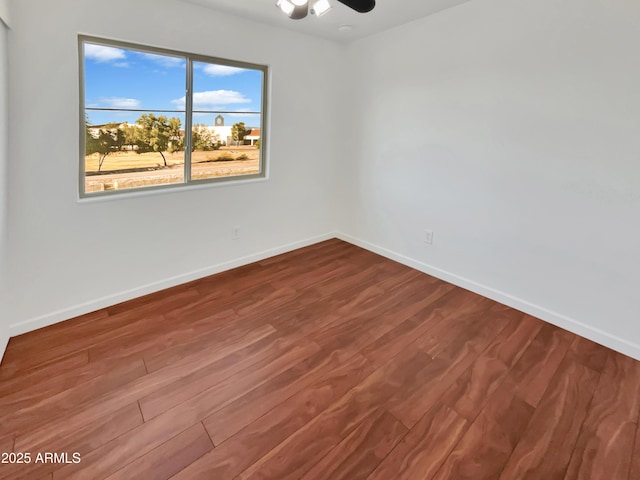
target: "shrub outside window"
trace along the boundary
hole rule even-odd
[[[116,194],[120,192],[144,189],[153,189],[261,177],[265,177],[265,160],[267,67],[260,65],[168,50],[84,36],[79,36],[81,82],[80,107],[81,122],[80,151],[80,197],[87,197]]]

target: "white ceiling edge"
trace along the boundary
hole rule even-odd
[[[276,0],[179,0],[185,2],[195,4],[217,11],[238,16],[262,23],[338,42],[349,42],[366,37],[467,2],[471,0],[377,0],[375,10],[365,14],[357,13],[336,0],[330,0],[333,9],[320,18],[310,14],[302,20],[291,20],[275,6]],[[341,25],[350,25],[350,30],[339,29]]]

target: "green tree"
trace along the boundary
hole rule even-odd
[[[244,142],[244,138],[247,133],[246,128],[244,122],[240,122],[233,125],[231,130],[232,138],[236,144],[236,147],[240,142]]]
[[[85,150],[86,156],[96,152],[95,138],[94,138],[90,129],[90,120],[87,114],[85,112]]]
[[[205,151],[216,150],[220,148],[220,140],[219,136],[209,129],[206,125],[201,124],[197,124],[193,126],[192,137],[192,151],[198,150],[199,151]]]
[[[112,153],[121,150],[125,142],[125,138],[124,134],[117,124],[108,124],[98,130],[97,134],[92,134],[88,125],[88,119],[86,119],[86,154],[89,155],[95,153],[99,153],[98,170],[99,173],[107,156]]]
[[[180,120],[173,118],[169,121],[166,116],[162,115],[156,117],[153,113],[148,114],[144,114],[135,121],[139,128],[136,141],[137,148],[137,153],[158,152],[163,159],[164,167],[168,166],[164,153],[169,149],[170,141],[173,127],[175,133],[176,120],[179,129]]]
[[[137,145],[138,140],[138,136],[140,129],[139,127],[126,123],[121,128],[123,132],[124,136],[124,145],[128,147],[127,150],[134,150],[135,145]]]
[[[168,152],[172,153],[184,150],[184,133],[181,129],[181,121],[178,117],[173,117],[168,120],[169,138]]]

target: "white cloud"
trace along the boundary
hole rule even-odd
[[[125,51],[122,49],[99,45],[86,43],[84,47],[85,57],[100,63],[126,59]]]
[[[237,74],[246,71],[245,69],[228,66],[222,65],[211,64],[207,64],[203,69],[205,73],[211,76],[228,76]]]
[[[250,99],[245,97],[242,93],[230,90],[213,90],[215,91],[194,92],[193,97],[193,109],[206,109],[213,110],[220,106],[225,105],[247,103],[251,103]],[[184,96],[182,98],[171,101],[180,108],[184,108],[186,100]]]
[[[101,99],[101,103],[105,105],[109,108],[113,108],[132,109],[140,107],[141,103],[138,99],[111,97],[113,98],[105,98]]]
[[[157,64],[166,68],[171,68],[182,67],[186,64],[184,58],[161,55],[146,53],[139,53],[140,56],[146,60],[152,61]]]

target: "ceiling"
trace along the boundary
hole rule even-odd
[[[334,8],[322,17],[310,15],[300,20],[291,20],[275,6],[276,0],[181,0],[207,7],[215,10],[240,16],[264,23],[336,41],[347,42],[380,32],[411,21],[466,2],[470,0],[377,0],[375,9],[371,12],[364,14],[357,13],[335,0],[329,0]],[[350,29],[339,28],[343,25],[349,25]]]

